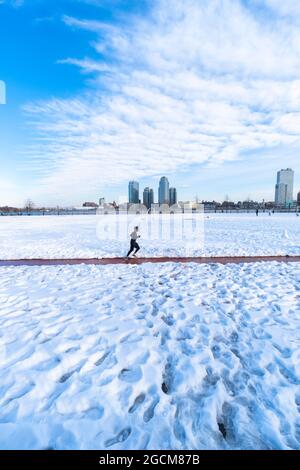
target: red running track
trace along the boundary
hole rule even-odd
[[[255,256],[233,257],[166,257],[132,258],[128,259],[115,257],[115,258],[65,259],[28,259],[6,260],[0,260],[0,267],[15,266],[46,266],[69,265],[78,265],[82,264],[89,265],[108,265],[112,264],[133,265],[139,265],[145,263],[164,263],[168,262],[183,263],[187,263],[210,264],[214,263],[227,264],[234,264],[275,261],[280,262],[300,262],[300,256],[288,256]]]

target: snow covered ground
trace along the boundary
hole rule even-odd
[[[300,264],[199,265],[193,264],[184,265],[167,263],[162,265],[32,267],[0,268],[0,448],[35,449],[187,449],[300,449]],[[50,222],[45,219],[0,220],[9,248],[1,248],[1,257],[26,255],[53,256],[89,256],[102,253],[95,240],[89,241],[94,228],[91,221],[84,217],[72,225],[71,219],[51,218]],[[296,218],[279,216],[271,220],[245,218],[252,233],[260,233],[261,245],[253,243],[238,250],[264,251],[270,242],[274,242],[275,252],[295,249],[299,232]],[[230,252],[239,234],[245,242],[250,236],[237,218],[212,218],[207,232],[212,236],[218,227],[224,231],[223,249],[231,239]],[[281,240],[280,235],[286,228],[291,238]],[[49,224],[53,243],[47,247]],[[269,235],[268,224],[272,224],[273,231]],[[214,249],[219,253],[220,245],[216,244]]]
[[[275,214],[271,216],[267,213],[257,216],[253,214],[209,214],[204,216],[204,245],[196,243],[190,244],[189,235],[186,242],[173,241],[157,239],[152,241],[145,239],[145,229],[143,239],[143,224],[141,224],[141,256],[181,256],[256,255],[271,255],[300,254],[300,218],[294,214]],[[90,215],[80,216],[10,217],[0,217],[0,259],[33,258],[70,258],[124,256],[128,248],[128,241],[119,241],[115,239],[107,240],[100,239],[97,235],[97,227],[99,223],[99,216]]]

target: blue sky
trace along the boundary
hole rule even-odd
[[[7,103],[0,106],[0,204],[20,205],[29,197],[39,204],[78,204],[104,196],[110,200],[127,195],[127,180],[138,179],[142,187],[150,185],[156,190],[159,177],[167,174],[172,185],[177,186],[180,199],[200,198],[222,200],[226,195],[235,200],[248,198],[273,200],[276,170],[290,166],[296,171],[295,192],[300,189],[300,6],[297,0],[184,0],[0,0],[0,79],[6,83]]]

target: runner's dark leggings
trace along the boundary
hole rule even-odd
[[[140,249],[140,248],[137,242],[136,241],[131,239],[130,246],[130,250],[128,251],[127,258],[135,249],[135,253],[137,253]]]

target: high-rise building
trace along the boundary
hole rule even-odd
[[[147,207],[147,209],[150,209],[152,204],[154,203],[154,194],[153,189],[152,189],[148,187],[147,186],[144,190],[143,195],[143,205]]]
[[[170,200],[169,187],[169,182],[167,178],[166,177],[162,177],[160,180],[159,184],[158,195],[158,201],[160,205],[165,204],[169,204]]]
[[[128,197],[129,203],[134,204],[138,204],[139,202],[139,183],[136,181],[131,181],[129,182],[128,191]]]
[[[172,187],[169,190],[169,196],[170,206],[176,204],[177,204],[177,192],[176,188]]]
[[[284,206],[286,207],[293,202],[293,197],[294,175],[294,171],[289,168],[281,170],[277,172],[277,182],[275,188],[275,206]]]

